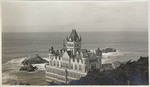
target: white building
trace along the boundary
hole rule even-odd
[[[46,81],[52,81],[58,83],[67,83],[73,80],[76,80],[81,78],[79,77],[85,76],[89,70],[94,69],[94,68],[101,69],[101,63],[102,53],[99,48],[93,52],[88,51],[90,50],[85,49],[81,49],[81,35],[79,39],[79,37],[76,31],[77,30],[72,30],[72,31],[69,37],[66,38],[63,43],[63,49],[59,50],[54,50],[53,45],[49,51],[49,64],[45,65],[46,71],[45,75],[46,77]]]

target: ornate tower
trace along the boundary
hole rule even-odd
[[[69,37],[66,38],[66,45],[65,46],[67,51],[69,51],[74,55],[76,52],[77,51],[81,49],[81,35],[79,39],[79,37],[76,31],[77,30],[72,30],[72,31]]]

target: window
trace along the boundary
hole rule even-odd
[[[81,72],[82,67],[83,66],[79,65],[79,69]]]
[[[73,77],[73,73],[69,73],[69,76],[72,77]]]
[[[53,61],[54,63],[54,67],[55,65],[55,61]]]
[[[70,69],[73,69],[73,64],[70,64]]]
[[[88,71],[88,67],[86,65],[85,68],[85,72]]]
[[[65,68],[65,64],[63,63],[61,63],[61,67]]]
[[[75,65],[75,70],[77,70],[77,65]]]
[[[69,68],[69,64],[65,64],[65,67],[68,68]]]
[[[73,44],[66,44],[70,47],[73,47]]]
[[[74,77],[74,73],[73,72],[71,77]]]
[[[57,62],[57,66],[59,66],[59,62]]]

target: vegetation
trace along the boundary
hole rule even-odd
[[[148,57],[140,57],[140,59],[136,61],[132,61],[132,63],[130,59],[127,63],[123,64],[122,64],[117,68],[113,70],[109,70],[100,72],[100,70],[93,70],[89,72],[88,73],[85,77],[83,77],[79,80],[72,81],[68,84],[71,85],[148,85],[148,76],[149,78],[148,73]]]

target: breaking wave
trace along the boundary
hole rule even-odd
[[[120,56],[124,56],[125,53],[117,51],[115,52],[103,53],[102,56],[102,64],[112,62],[115,58]]]
[[[26,57],[21,58],[13,59],[9,61],[2,65],[2,71],[3,69],[2,74],[2,83],[6,83],[8,80],[12,80],[17,79],[17,77],[14,73],[18,72],[20,67],[24,65],[21,64],[22,62]]]
[[[13,59],[9,61],[2,65],[3,70],[2,68],[3,72],[2,73],[2,83],[6,83],[8,80],[12,80],[17,79],[17,76],[15,75],[18,71],[19,72],[20,67],[22,67],[23,66],[22,61],[26,58],[28,57],[21,57],[23,58],[19,58]],[[41,64],[32,64],[32,65],[37,67],[39,71],[40,70],[45,70],[45,66],[44,68],[45,63]],[[47,60],[49,59],[47,58],[42,58]],[[32,73],[34,73],[33,71]]]
[[[12,75],[8,74],[10,73],[2,73],[2,83],[6,83],[8,80],[9,79],[13,80],[18,78],[16,77],[18,76]]]

